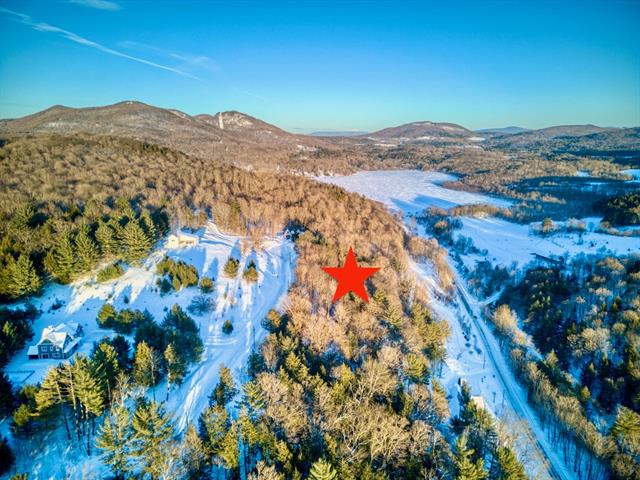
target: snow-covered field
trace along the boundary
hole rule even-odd
[[[570,256],[580,253],[598,253],[609,251],[618,254],[628,254],[640,251],[640,237],[623,237],[588,231],[582,234],[574,233],[560,233],[545,237],[532,234],[529,225],[523,225],[493,217],[483,218],[462,217],[463,228],[454,232],[454,237],[461,235],[471,238],[478,249],[487,251],[487,255],[481,256],[477,255],[461,256],[468,267],[472,267],[477,260],[487,259],[498,265],[508,266],[515,262],[521,266],[533,260],[533,254],[562,256],[566,253]],[[410,170],[408,171],[377,171],[361,172],[347,176],[330,176],[318,177],[319,181],[337,185],[383,203],[395,211],[400,211],[406,215],[419,212],[430,206],[446,208],[464,204],[485,203],[507,208],[512,203],[508,200],[479,194],[448,189],[442,186],[442,182],[455,180],[454,176],[442,173]],[[596,218],[584,219],[587,226],[598,223]]]
[[[215,310],[202,316],[191,315],[199,326],[204,346],[202,361],[192,368],[181,387],[171,392],[167,410],[174,412],[177,428],[183,428],[189,420],[194,420],[206,405],[208,396],[217,382],[219,365],[223,363],[240,379],[249,354],[254,346],[261,342],[266,332],[261,325],[261,321],[270,309],[279,306],[293,280],[295,254],[292,242],[281,237],[264,239],[257,252],[251,249],[241,254],[242,237],[222,234],[211,222],[202,233],[198,246],[171,249],[163,246],[153,252],[141,267],[130,267],[120,278],[104,283],[98,283],[93,279],[86,279],[67,286],[53,285],[47,288],[43,296],[32,301],[43,313],[33,324],[35,335],[32,344],[37,342],[44,327],[62,322],[79,322],[85,331],[78,353],[89,354],[94,343],[115,332],[99,328],[96,319],[99,310],[105,302],[110,302],[118,309],[128,308],[149,311],[159,323],[175,303],[186,310],[193,298],[202,294],[196,286],[161,296],[156,286],[156,264],[166,255],[177,260],[182,260],[196,267],[200,276],[208,276],[215,279],[215,290],[208,295],[215,300]],[[13,357],[5,370],[16,384],[40,382],[48,369],[60,361],[53,359],[27,360],[27,346]],[[243,281],[241,274],[235,279],[229,279],[221,272],[224,264],[231,253],[240,259],[240,273],[247,262],[253,259],[259,270],[259,280],[254,285]],[[225,319],[233,322],[234,330],[229,336],[220,331]],[[166,386],[162,384],[156,387],[156,395],[161,399],[165,398]],[[61,302],[62,306],[54,311],[51,306]]]
[[[480,256],[472,255],[471,259],[476,260],[481,258],[489,260],[494,264],[507,267],[514,262],[521,266],[534,259],[533,254],[548,256],[562,256],[566,254],[570,257],[580,253],[590,254],[603,253],[609,251],[619,255],[623,255],[640,252],[640,237],[627,237],[611,235],[592,231],[586,231],[582,234],[574,233],[558,233],[544,237],[532,233],[529,225],[518,224],[494,217],[482,218],[472,218],[466,217],[461,219],[463,226],[460,230],[455,230],[454,239],[462,235],[471,238],[478,249],[487,251],[487,255]],[[585,219],[587,225],[594,223],[593,219]]]
[[[507,208],[511,203],[510,201],[485,195],[448,189],[441,186],[444,182],[457,180],[455,176],[444,173],[415,170],[401,170],[399,171],[368,171],[346,176],[327,176],[317,177],[318,181],[334,184],[342,187],[349,191],[359,193],[371,199],[384,203],[392,209],[406,213],[416,213],[430,206],[449,208],[457,205],[485,203]]]
[[[628,170],[623,170],[620,172],[631,176],[635,178],[633,179],[640,180],[640,169],[626,169]]]

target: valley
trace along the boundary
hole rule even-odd
[[[15,451],[14,472],[29,470],[32,478],[102,478],[126,468],[125,479],[159,468],[167,478],[194,478],[191,469],[243,479],[264,468],[291,478],[310,474],[324,459],[308,462],[306,455],[320,447],[332,461],[329,469],[351,479],[381,468],[389,478],[416,478],[413,461],[434,475],[449,475],[464,458],[468,441],[495,479],[508,467],[530,478],[602,480],[634,468],[628,448],[616,446],[613,431],[634,402],[636,383],[619,386],[634,364],[636,268],[640,239],[634,220],[635,163],[612,159],[550,154],[540,146],[572,134],[605,148],[619,130],[564,127],[538,132],[475,132],[450,123],[418,122],[361,135],[316,137],[291,134],[237,111],[195,116],[132,102],[90,109],[53,108],[34,116],[1,123],[0,170],[9,181],[0,185],[4,244],[2,298],[6,339],[4,378],[12,386],[0,430]],[[360,262],[382,268],[367,284],[372,299],[368,305],[349,295],[336,304],[330,302],[333,284],[318,267],[339,264],[352,246]],[[68,358],[30,358],[48,327],[72,332]],[[541,307],[536,289],[549,284],[546,274],[559,283],[573,274],[576,291]],[[553,325],[544,317],[555,308],[564,319],[561,344],[579,345],[581,354],[547,348]],[[138,423],[141,415],[151,415],[166,434],[158,439]],[[76,381],[99,396],[74,400]],[[590,307],[580,314],[568,311],[580,296]],[[127,459],[123,468],[104,452],[111,451]],[[586,372],[593,377],[585,394],[579,380]],[[634,132],[626,132],[628,147],[634,149]],[[158,444],[154,458],[141,450]]]
[[[640,62],[639,0],[453,2],[263,1],[0,0],[0,480],[640,480]]]
[[[457,408],[459,382],[466,381],[471,387],[471,393],[509,430],[530,478],[570,479],[574,475],[570,460],[556,451],[549,426],[545,426],[528,401],[527,393],[513,371],[513,364],[502,347],[503,341],[492,328],[492,321],[487,318],[488,308],[498,303],[505,285],[496,285],[490,296],[477,298],[468,291],[466,275],[476,268],[477,262],[488,262],[491,267],[509,268],[512,275],[520,276],[524,270],[559,259],[565,262],[578,255],[596,255],[600,257],[624,255],[640,258],[640,236],[627,237],[593,232],[602,218],[581,219],[586,229],[547,236],[536,234],[539,224],[518,224],[483,214],[477,216],[461,217],[462,226],[452,241],[467,237],[477,253],[470,253],[467,245],[461,252],[454,244],[449,252],[455,287],[453,296],[449,295],[438,286],[435,273],[428,265],[416,264],[412,267],[418,278],[425,282],[431,293],[430,309],[450,324],[451,332],[446,345],[447,355],[444,369],[437,374],[446,389],[453,413]],[[431,233],[415,222],[416,216],[431,208],[445,209],[465,205],[489,205],[502,209],[513,204],[510,200],[450,190],[441,185],[456,179],[450,176],[432,172],[410,171],[363,172],[348,176],[320,177],[320,181],[334,184],[382,203],[401,214],[407,228],[427,238]],[[533,356],[541,356],[530,339],[526,339]],[[481,283],[492,280],[479,278]]]

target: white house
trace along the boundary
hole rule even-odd
[[[174,234],[170,234],[167,239],[167,248],[175,248],[191,246],[197,246],[199,242],[199,236],[195,234],[190,233],[180,230]]]
[[[65,359],[72,355],[80,343],[83,332],[80,324],[73,322],[71,323],[61,323],[55,326],[49,326],[44,328],[40,339],[38,343],[28,349],[28,359],[41,359],[54,358]]]

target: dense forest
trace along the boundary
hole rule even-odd
[[[603,200],[599,205],[604,215],[604,220],[614,226],[625,225],[640,225],[640,195],[637,191]]]
[[[100,341],[89,356],[80,355],[52,370],[40,385],[4,390],[3,409],[11,416],[14,436],[36,447],[55,429],[65,431],[66,441],[101,459],[116,478],[232,478],[273,479],[296,478],[390,479],[447,477],[463,479],[526,478],[508,437],[497,427],[494,418],[471,400],[468,391],[461,386],[461,414],[451,419],[445,394],[433,374],[443,360],[448,325],[433,318],[426,307],[428,298],[412,279],[406,253],[433,260],[444,288],[450,287],[451,275],[438,243],[409,236],[383,206],[337,188],[298,177],[249,172],[208,162],[140,142],[103,137],[72,136],[23,139],[6,143],[0,153],[3,182],[0,197],[2,217],[2,270],[10,283],[27,287],[6,290],[5,300],[33,296],[48,281],[69,282],[102,264],[117,276],[117,265],[141,260],[170,225],[198,225],[212,217],[222,229],[256,237],[286,229],[293,233],[299,257],[286,311],[270,313],[263,323],[270,334],[247,364],[249,383],[236,385],[229,372],[221,368],[219,385],[210,393],[209,407],[183,432],[177,431],[163,403],[191,365],[198,361],[202,346],[189,313],[175,307],[160,321],[143,312],[103,307],[96,321],[126,335]],[[368,285],[373,299],[367,304],[350,295],[334,306],[330,302],[333,286],[317,265],[339,264],[350,245],[359,253],[359,261],[383,267]],[[157,272],[171,288],[210,288],[212,282],[196,278],[188,265],[163,261]],[[34,311],[3,310],[3,332],[22,328],[21,338],[29,338]],[[154,391],[161,378],[169,380],[167,393]],[[3,355],[8,358],[16,347],[9,341]],[[9,468],[11,454],[5,447],[3,465]],[[254,277],[250,265],[242,275],[247,282]]]
[[[493,322],[520,380],[526,387],[554,443],[561,447],[565,460],[583,478],[598,478],[602,475],[618,478],[634,478],[640,475],[640,414],[640,309],[640,261],[637,256],[620,257],[579,255],[567,263],[560,262],[550,265],[530,264],[521,273],[513,266],[507,268],[493,265],[487,261],[477,261],[474,269],[465,265],[460,255],[487,254],[475,247],[471,239],[459,235],[454,239],[454,231],[461,227],[460,216],[492,215],[508,219],[515,217],[514,210],[487,205],[470,205],[447,209],[431,208],[416,216],[417,223],[447,247],[466,280],[468,288],[480,298],[486,298],[503,287],[498,309],[486,313]],[[546,217],[530,234],[545,236],[565,232],[581,232],[585,230],[584,222],[570,220],[559,227]]]
[[[615,478],[636,478],[640,472],[640,416],[637,412],[640,407],[640,261],[635,257],[619,258],[582,255],[563,267],[535,267],[527,271],[522,278],[514,280],[502,295],[500,305],[493,313],[493,322],[508,351],[521,380],[527,387],[530,399],[537,405],[542,419],[553,432],[553,440],[562,448],[565,457],[584,478],[594,478],[603,470],[611,472]],[[533,340],[534,349],[528,346],[527,335]]]

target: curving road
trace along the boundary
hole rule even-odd
[[[481,307],[491,302],[491,298],[484,302],[479,302],[469,294],[465,283],[453,265],[450,266],[454,272],[456,290],[466,310],[478,333],[479,338],[485,350],[501,384],[505,393],[505,397],[509,403],[513,411],[527,425],[526,432],[533,444],[547,461],[545,466],[550,477],[559,480],[572,480],[576,478],[571,471],[564,463],[553,446],[549,442],[546,434],[541,427],[537,416],[529,405],[525,396],[506,360],[493,333],[482,319]]]

